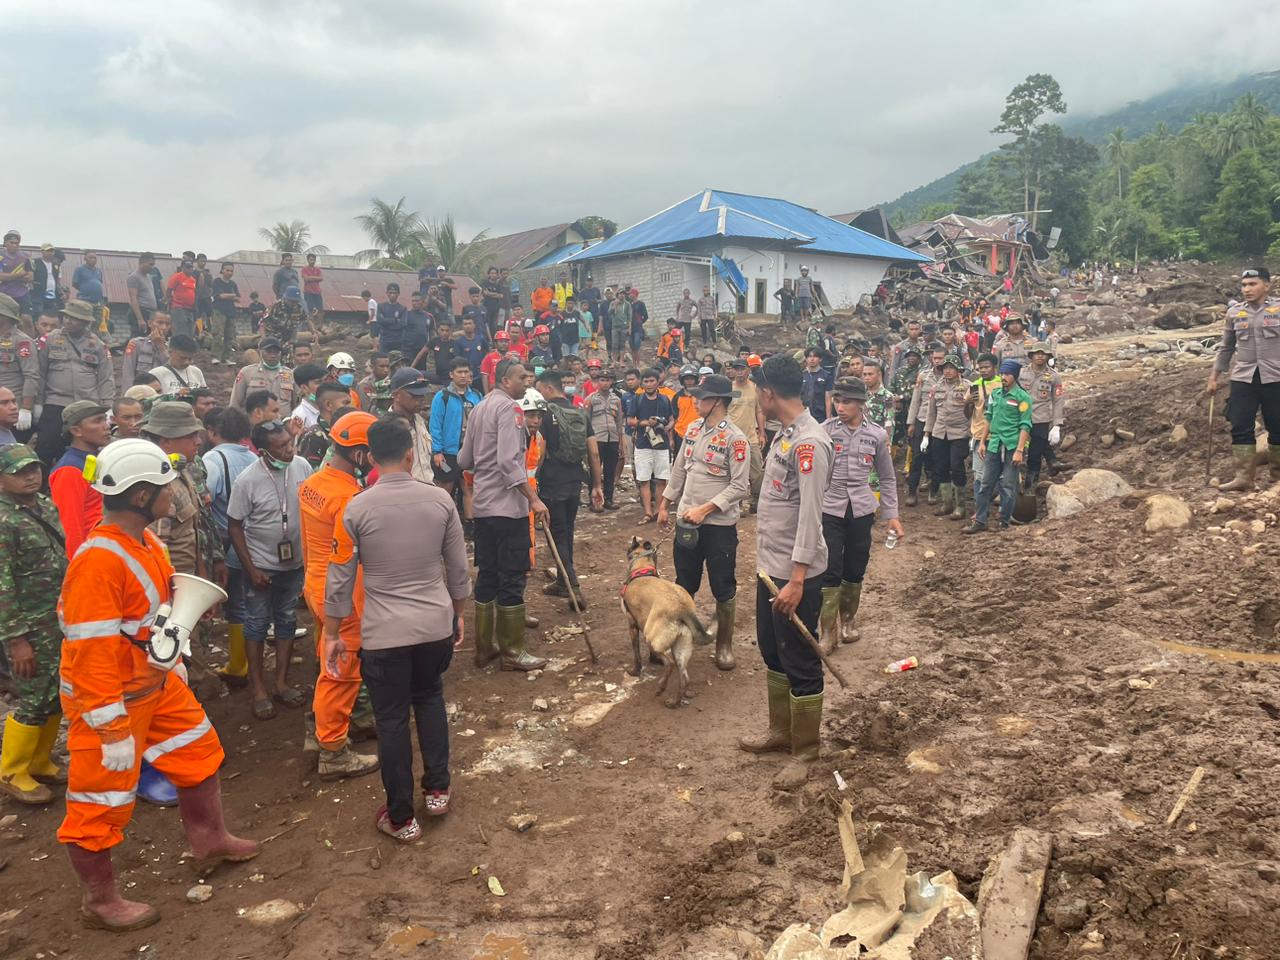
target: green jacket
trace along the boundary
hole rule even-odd
[[[1027,392],[1015,384],[1012,389],[1007,390],[1002,386],[993,390],[988,398],[985,415],[989,427],[988,452],[997,453],[1004,449],[1017,449],[1021,432],[1030,433],[1032,426],[1031,410],[1033,401]]]

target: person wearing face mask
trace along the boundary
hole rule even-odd
[[[293,410],[292,422],[299,425],[299,430],[315,425],[319,414],[315,395],[320,383],[325,381],[326,370],[317,363],[307,363],[296,366],[292,372],[295,388],[296,404]]]
[[[173,570],[163,543],[146,527],[168,514],[177,471],[165,453],[146,439],[129,439],[110,444],[88,469],[96,492],[104,498],[104,519],[69,564],[58,607],[64,639],[61,650],[60,684],[62,708],[70,723],[67,744],[71,756],[65,817],[57,834],[84,889],[80,912],[84,925],[112,931],[134,930],[155,923],[160,914],[149,905],[122,898],[115,883],[110,849],[121,842],[133,812],[141,759],[145,754],[175,785],[183,826],[198,865],[246,861],[258,855],[259,843],[230,835],[225,826],[218,773],[225,756],[216,732],[177,668],[166,672],[148,661],[148,625],[163,605],[173,601]]]
[[[275,717],[274,699],[293,709],[304,707],[305,695],[288,684],[288,670],[296,626],[296,605],[303,581],[298,502],[298,488],[311,472],[305,460],[295,455],[294,439],[283,423],[273,420],[255,425],[250,438],[261,459],[234,479],[227,513],[229,536],[244,574],[247,615],[245,629],[254,717],[263,721]],[[268,625],[275,625],[276,671],[273,690],[268,691],[263,673],[263,655]]]
[[[737,529],[741,504],[749,495],[751,466],[749,439],[728,415],[729,404],[739,396],[728,377],[712,374],[700,385],[683,390],[696,403],[698,416],[686,428],[684,439],[671,470],[670,480],[658,501],[658,524],[668,526],[670,504],[676,504],[676,517],[681,521],[672,550],[677,583],[694,597],[701,586],[704,564],[716,606],[716,666],[722,670],[733,670],[736,664],[732,649],[737,587],[736,573]]]
[[[317,624],[325,619],[325,586],[335,535],[335,530],[349,502],[363,489],[363,479],[372,468],[368,444],[368,429],[377,419],[367,412],[355,411],[342,415],[330,429],[333,458],[304,481],[298,489],[304,570],[304,597]],[[316,680],[311,713],[306,719],[305,752],[317,752],[319,777],[326,781],[369,774],[379,768],[379,757],[357,753],[351,748],[348,735],[353,711],[362,682],[358,653],[361,647],[360,623],[364,604],[363,586],[357,577],[352,594],[353,611],[339,622],[339,637],[343,646],[333,673],[322,669]],[[325,660],[322,635],[317,631],[317,656],[322,664]]]
[[[327,363],[327,380],[336,382],[349,389],[351,400],[351,406],[355,409],[362,409],[361,399],[354,388],[356,367],[354,359],[348,354],[344,352],[336,352],[329,357]]]
[[[282,345],[276,337],[263,337],[259,345],[260,362],[243,366],[235,378],[229,404],[243,408],[245,396],[249,393],[258,390],[267,390],[278,398],[281,418],[290,418],[298,397],[294,372],[282,364]]]

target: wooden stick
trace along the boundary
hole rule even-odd
[[[1202,780],[1206,770],[1201,766],[1197,766],[1166,820],[1166,826],[1172,826],[1181,814]]]
[[[1214,429],[1214,408],[1216,395],[1210,395],[1209,399],[1208,414],[1208,446],[1206,468],[1206,483],[1210,480],[1212,475],[1213,453]]]
[[[845,678],[824,652],[816,639],[794,611],[790,615],[790,620],[838,682],[842,688],[847,688],[848,684]],[[773,579],[762,570],[758,570],[758,577],[766,586],[772,596],[776,599],[779,593],[779,589],[773,581]]]
[[[544,532],[545,538],[554,559],[561,578],[565,585],[570,595],[571,604],[582,626],[584,639],[590,656],[590,661],[594,666],[597,662],[597,656],[592,645],[589,626],[584,618],[577,596],[577,589],[570,581],[566,568],[561,559],[548,525],[540,520],[538,524]]]

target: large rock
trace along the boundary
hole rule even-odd
[[[1146,531],[1150,533],[1162,530],[1173,530],[1185,528],[1191,521],[1191,509],[1181,498],[1166,494],[1154,494],[1147,499],[1149,514],[1144,526]]]
[[[1046,501],[1049,519],[1055,519],[1071,516],[1108,499],[1129,495],[1133,489],[1119,475],[1111,471],[1093,468],[1079,470],[1067,483],[1053,485],[1047,490]]]
[[[1169,304],[1162,309],[1153,322],[1157,328],[1166,330],[1181,329],[1188,329],[1196,325],[1197,307],[1191,303],[1180,302]]]

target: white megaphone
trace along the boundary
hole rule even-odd
[[[175,573],[173,577],[173,595],[171,603],[161,605],[152,626],[151,638],[148,643],[148,664],[162,670],[172,670],[180,661],[180,654],[190,654],[190,635],[206,611],[218,603],[227,600],[227,593],[216,584],[194,575]]]

